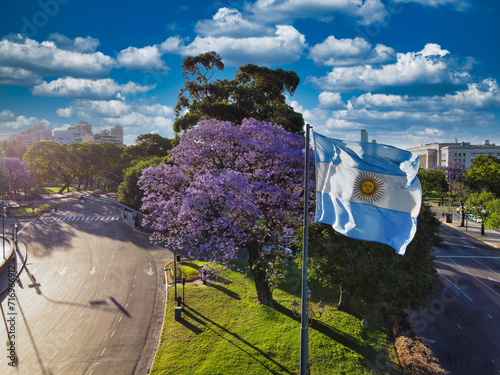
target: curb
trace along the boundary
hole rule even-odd
[[[489,242],[484,239],[486,238],[480,237],[467,231],[459,229],[459,228],[451,224],[444,222],[441,223],[445,225],[469,236],[474,238],[475,239],[484,243],[497,249],[499,249],[500,247],[500,246],[497,245]]]
[[[0,266],[0,275],[3,275],[5,271],[9,266],[14,258],[14,244],[10,238],[0,236],[0,238],[2,238],[7,242],[9,243],[10,247],[10,254],[8,254],[5,260]]]

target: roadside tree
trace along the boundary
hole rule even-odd
[[[435,192],[441,197],[441,204],[444,204],[444,198],[447,194],[449,190],[449,186],[447,181],[445,172],[441,169],[420,169],[417,175],[421,183],[423,195],[427,197],[430,193]]]
[[[304,136],[285,131],[281,126],[246,118],[241,125],[211,119],[201,121],[199,125],[182,137],[179,144],[174,148],[165,164],[145,169],[138,183],[144,193],[142,211],[146,213],[154,227],[161,228],[151,236],[151,241],[164,243],[166,247],[187,253],[191,257],[226,264],[236,257],[239,251],[247,249],[250,269],[253,275],[260,304],[273,305],[271,280],[275,278],[277,270],[264,256],[264,246],[271,241],[284,246],[286,241],[302,223],[302,203],[304,167]]]
[[[172,142],[170,139],[162,137],[161,135],[154,133],[140,134],[135,140],[135,144],[130,146],[126,146],[121,156],[124,164],[127,168],[133,160],[147,159],[154,157],[166,157],[172,148]]]
[[[160,165],[165,159],[165,157],[154,157],[147,159],[138,161],[136,164],[130,167],[125,170],[123,183],[118,187],[119,201],[120,202],[136,210],[140,210],[144,191],[139,188],[138,183],[139,178],[145,168]]]
[[[494,193],[484,191],[480,193],[476,192],[471,193],[465,204],[467,207],[467,212],[480,219],[481,223],[481,235],[485,235],[485,228],[492,229],[500,228],[500,221],[498,220],[500,215],[500,202]]]
[[[500,197],[500,159],[497,158],[491,155],[480,155],[473,160],[471,167],[467,170],[466,177],[466,181],[472,188],[474,190],[478,192],[484,190],[494,193],[496,197]]]
[[[471,192],[470,186],[466,184],[464,180],[455,180],[450,182],[450,188],[452,199],[458,201],[460,205],[460,210],[462,214],[461,227],[465,226],[466,209],[465,204]]]

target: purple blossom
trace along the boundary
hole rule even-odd
[[[269,239],[294,235],[296,228],[302,225],[303,216],[304,136],[288,133],[281,126],[246,118],[239,127],[233,123],[214,120],[204,120],[194,129],[185,134],[178,145],[172,151],[166,164],[145,169],[139,180],[139,185],[144,192],[142,208],[153,225],[164,230],[155,232],[151,237],[154,242],[164,243],[166,247],[185,252],[191,257],[226,264],[236,257],[240,249],[258,246],[257,252],[262,255],[262,248]],[[267,265],[272,274],[268,275],[269,279],[281,274]],[[314,191],[314,181],[311,177],[311,191]]]

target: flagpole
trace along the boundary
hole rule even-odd
[[[308,238],[309,192],[309,131],[311,127],[309,124],[306,124],[305,151],[305,162],[304,185],[304,218],[303,231],[302,276],[301,317],[301,330],[300,353],[300,375],[307,375],[308,359],[308,319],[307,306],[308,302],[307,295],[308,285],[307,287],[308,257]]]

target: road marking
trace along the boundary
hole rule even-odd
[[[150,276],[152,276],[154,274],[154,270],[153,272],[152,267],[149,267],[149,270],[145,271],[147,270],[144,271]]]
[[[472,302],[473,302],[473,299],[470,297],[460,288],[454,283],[443,275],[441,273],[438,268],[438,272],[442,278],[443,278],[453,285],[456,288]]]
[[[69,339],[73,334],[73,331],[67,338],[68,341]]]
[[[485,314],[491,319],[493,319],[493,318],[489,313]]]
[[[126,310],[128,306],[128,302],[125,306],[125,308]]]
[[[79,323],[80,325],[84,319],[85,318],[82,318]]]
[[[52,359],[55,357],[58,352],[58,349],[51,358]]]
[[[113,337],[116,331],[113,331],[110,337]]]
[[[496,282],[500,282],[499,281],[490,277],[488,277],[488,280]]]
[[[105,276],[103,279],[103,283],[106,279],[106,278]]]
[[[67,267],[63,267],[65,268],[60,272],[60,275],[64,275],[67,271]]]
[[[92,275],[96,272],[96,269],[95,271],[96,267],[93,267],[91,271],[88,272]]]
[[[28,223],[23,226],[19,231],[18,229],[18,235],[22,233],[30,223],[29,221]]]
[[[41,322],[42,321],[37,321],[39,322],[35,325],[35,329]]]
[[[473,259],[474,261],[487,269],[495,274],[500,275],[499,273],[494,270],[493,270],[480,262],[478,260],[474,259]],[[491,280],[489,281],[494,281],[498,282],[498,280],[493,279],[489,277],[487,278]]]
[[[133,288],[135,288],[136,284],[134,281]]]
[[[123,317],[124,316],[120,316],[119,322],[121,322],[121,321]]]
[[[479,259],[496,259],[500,260],[500,256],[456,256],[445,255],[441,256],[434,256],[437,258],[450,258],[448,259],[455,258],[460,258]]]
[[[458,324],[457,325],[460,330],[463,330],[461,326]]]
[[[466,272],[476,280],[486,287],[488,289],[494,293],[496,295],[500,297],[500,294],[498,293],[480,280],[480,279],[473,275],[467,270],[463,267],[459,265],[459,264],[455,262],[451,259],[448,259],[452,262]]]
[[[103,350],[104,351],[102,351],[100,356],[102,357],[103,356],[106,349],[105,347]]]
[[[132,294],[131,292],[129,297],[132,297],[133,293],[132,291]]]

